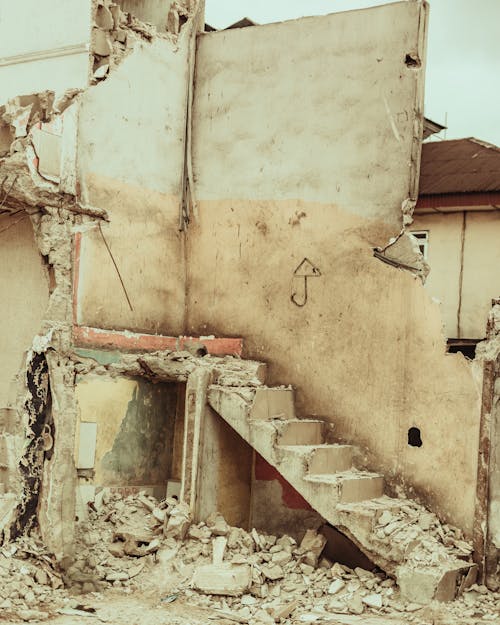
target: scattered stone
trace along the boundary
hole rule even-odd
[[[383,604],[382,595],[377,593],[376,594],[372,594],[362,597],[362,602],[368,606],[376,609],[381,608]]]
[[[281,566],[274,564],[264,565],[261,568],[263,574],[268,580],[275,581],[284,577],[284,572]]]
[[[165,538],[173,538],[177,540],[183,540],[185,537],[191,523],[191,516],[189,508],[186,503],[180,503],[171,510],[164,532]]]
[[[345,582],[341,579],[335,579],[330,585],[328,589],[328,594],[334,595],[335,594],[345,587]]]

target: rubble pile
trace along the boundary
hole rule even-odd
[[[36,619],[41,620],[48,617],[48,611],[56,604],[64,605],[65,594],[64,585],[60,571],[54,557],[48,554],[40,540],[34,535],[29,538],[22,537],[14,542],[4,544],[0,549],[0,614],[3,619],[13,615],[22,620]]]
[[[202,523],[192,524],[187,506],[172,499],[158,503],[154,498],[141,494],[123,499],[103,489],[91,506],[88,520],[80,525],[77,559],[63,579],[73,592],[88,592],[93,584],[96,590],[110,584],[127,592],[148,590],[167,595],[168,600],[183,598],[189,605],[215,610],[221,619],[247,624],[321,622],[335,614],[358,615],[365,613],[385,615],[401,613],[407,621],[417,617],[423,606],[403,600],[394,581],[379,570],[369,571],[330,562],[321,555],[326,542],[323,536],[309,529],[299,544],[290,536],[277,537],[229,526],[221,515],[215,514]],[[497,596],[474,584],[454,606],[456,613],[474,610],[487,618],[499,618],[500,607]],[[457,530],[440,524],[430,512],[428,518],[413,520],[421,530],[423,525],[438,533],[442,542],[464,553],[467,545]],[[379,519],[379,527],[389,527],[389,518],[385,515]],[[401,523],[398,513],[394,513],[390,523]]]
[[[307,530],[300,543],[288,535],[279,537],[229,526],[221,515],[215,514],[199,524],[192,523],[188,507],[174,498],[158,502],[155,498],[142,493],[124,498],[118,493],[103,488],[89,504],[87,517],[78,523],[74,559],[60,567],[35,537],[23,538],[0,548],[0,616],[8,618],[13,616],[23,621],[44,620],[54,613],[77,614],[89,610],[106,591],[147,596],[162,608],[177,599],[184,609],[207,610],[220,623],[241,623],[252,625],[332,622],[332,618],[352,618],[359,615],[399,616],[406,622],[426,623],[432,607],[407,602],[402,598],[394,581],[377,569],[369,571],[332,562],[321,555],[327,539],[315,530]],[[450,618],[479,618],[483,622],[497,622],[500,617],[499,595],[475,584],[466,589],[461,599],[438,609],[448,611]],[[448,528],[441,538],[444,542],[458,541],[457,549],[465,550],[455,529]],[[380,517],[378,531],[402,520],[395,514]],[[435,523],[434,514],[419,522],[431,530]]]
[[[408,545],[418,542],[419,549],[413,549],[410,553],[410,561],[424,565],[438,562],[441,557],[453,556],[468,561],[472,552],[472,545],[465,540],[462,531],[458,528],[443,524],[434,513],[428,511],[413,500],[398,501],[398,507],[392,509],[388,508],[379,515],[375,526],[374,539],[385,545],[389,551],[401,546],[408,554]]]

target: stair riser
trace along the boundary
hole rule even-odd
[[[295,409],[293,389],[273,389],[265,388],[257,388],[256,391],[249,418],[253,420],[267,420],[275,418],[288,419],[295,419]]]
[[[301,423],[296,422],[284,425],[281,431],[278,435],[277,443],[280,445],[310,445],[321,444],[323,441],[323,423],[305,421]]]
[[[384,481],[382,477],[369,477],[371,478],[347,479],[342,482],[340,498],[340,503],[353,503],[376,498],[383,496],[384,486]]]
[[[318,449],[313,452],[309,465],[309,475],[341,472],[349,470],[352,466],[352,459],[353,451],[351,446],[333,446],[328,448]]]

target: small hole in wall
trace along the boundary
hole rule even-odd
[[[413,69],[420,68],[421,66],[421,62],[420,58],[416,55],[408,54],[406,54],[405,59],[405,63],[408,67]]]
[[[421,447],[423,443],[422,444],[421,433],[419,429],[420,428],[412,427],[408,430],[408,445],[415,447]]]

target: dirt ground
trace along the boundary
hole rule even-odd
[[[110,625],[209,625],[213,623],[219,625],[233,625],[240,622],[226,617],[220,609],[215,606],[204,608],[189,603],[189,599],[180,595],[173,601],[168,601],[171,596],[165,597],[153,592],[128,594],[121,590],[117,591],[111,590],[104,593],[95,593],[86,596],[82,602],[86,610],[91,608],[96,611],[86,613],[78,609],[68,608],[68,612],[75,610],[74,614],[54,614],[46,620],[31,620],[31,624],[49,623],[53,625],[74,625],[106,623]],[[465,617],[457,604],[436,604],[421,609],[412,614],[362,615],[333,614],[313,621],[310,613],[298,615],[293,619],[293,623],[317,623],[323,625],[406,625],[410,623],[417,625],[475,625],[491,623],[498,625],[500,621],[500,615],[490,619]],[[16,617],[10,618],[8,614],[0,615],[0,622],[20,624],[26,622]]]

